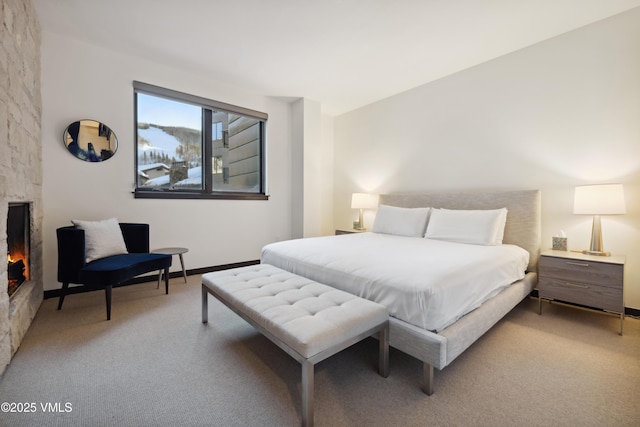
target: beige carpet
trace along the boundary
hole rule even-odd
[[[210,296],[208,326],[201,323],[200,276],[190,276],[188,284],[173,278],[168,296],[152,282],[116,289],[113,293],[112,321],[105,321],[104,292],[97,292],[67,296],[62,312],[56,310],[57,300],[46,300],[14,359],[0,380],[0,402],[35,403],[35,413],[0,413],[0,426],[293,426],[300,425],[300,365]],[[385,379],[376,374],[377,341],[368,339],[316,365],[316,404],[315,421],[317,426],[511,426],[587,425],[596,426],[639,426],[640,418],[640,319],[626,318],[624,337],[617,334],[617,318],[545,303],[542,316],[537,315],[537,300],[526,300],[446,369],[436,372],[434,395],[426,396],[419,390],[420,362],[394,349],[390,355],[390,376]]]

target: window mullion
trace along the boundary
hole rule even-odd
[[[213,189],[213,154],[212,131],[212,111],[208,109],[203,109],[203,153],[202,174],[204,182],[204,188],[206,193],[211,193]]]

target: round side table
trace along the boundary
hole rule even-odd
[[[187,277],[183,257],[184,253],[188,252],[188,249],[183,247],[169,247],[165,248],[161,248],[152,250],[151,253],[156,253],[172,255],[179,255],[179,257],[182,269],[183,277],[186,284],[187,282]],[[162,277],[162,271],[158,278],[158,287]]]

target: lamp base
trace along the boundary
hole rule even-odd
[[[600,215],[594,215],[593,219],[591,241],[590,245],[590,249],[581,252],[588,255],[601,256],[611,256],[610,252],[603,251],[602,237]]]
[[[363,214],[363,209],[359,209],[359,217],[357,225],[356,225],[354,221],[354,230],[359,231],[363,231],[367,229],[364,227]]]

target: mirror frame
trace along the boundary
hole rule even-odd
[[[116,153],[118,146],[117,136],[108,126],[101,122],[89,119],[83,119],[69,124],[65,130],[63,136],[63,143],[68,151],[75,157],[81,160],[89,162],[98,162],[105,161],[112,157]]]

